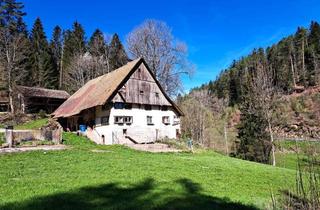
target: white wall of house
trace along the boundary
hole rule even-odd
[[[96,122],[95,130],[100,136],[100,137],[104,136],[105,141],[103,142],[106,144],[114,144],[121,143],[119,144],[133,143],[124,137],[129,136],[138,143],[142,143],[153,142],[158,139],[166,138],[176,138],[177,129],[180,134],[180,121],[176,114],[173,110],[172,107],[168,107],[168,110],[160,110],[160,106],[151,106],[152,110],[146,110],[144,105],[139,106],[134,104],[131,109],[116,109],[113,107],[106,110],[102,110],[102,106],[96,107],[96,117],[95,124]],[[131,123],[115,123],[115,116],[125,116],[132,117]],[[102,117],[109,117],[108,125],[103,125],[101,121]],[[148,124],[147,120],[147,116],[152,116],[152,124]],[[168,117],[167,123],[163,123],[163,117]]]

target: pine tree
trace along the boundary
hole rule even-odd
[[[73,26],[72,30],[66,30],[63,34],[63,38],[64,42],[63,46],[62,65],[62,73],[61,71],[62,76],[61,81],[62,79],[62,89],[67,89],[67,87],[69,72],[68,68],[72,60],[76,57],[82,56],[86,51],[86,44],[85,33],[83,28],[80,23],[76,22],[73,25]]]
[[[309,47],[307,53],[307,60],[309,64],[307,68],[307,76],[309,83],[310,86],[320,84],[320,69],[319,65],[320,55],[320,25],[316,22],[311,22],[309,35],[308,39]]]
[[[124,65],[128,62],[128,57],[122,44],[117,34],[114,34],[112,38],[112,40],[110,44],[109,54],[109,58],[110,68],[113,70],[118,68]]]
[[[62,66],[62,54],[63,42],[62,31],[60,27],[59,26],[55,26],[55,29],[54,27],[52,38],[50,42],[50,46],[54,61],[56,67],[59,74],[59,83],[58,87],[61,88],[62,86],[62,79],[63,75]]]
[[[37,18],[34,24],[31,32],[30,39],[33,51],[31,60],[32,64],[32,71],[33,85],[41,87],[52,88],[57,88],[57,80],[58,76],[55,63],[51,52],[49,46],[40,18]]]
[[[88,43],[88,51],[92,56],[96,56],[98,57],[102,56],[106,56],[106,49],[107,47],[105,42],[103,33],[98,29],[96,29],[90,39]]]
[[[240,141],[237,150],[237,156],[243,159],[264,163],[269,163],[272,145],[269,138],[268,131],[268,122],[264,116],[262,107],[260,107],[255,94],[253,92],[251,84],[252,78],[249,77],[247,82],[246,93],[241,100],[242,102],[240,106],[241,115],[240,118],[240,123],[238,127],[238,137]]]
[[[299,85],[307,86],[306,73],[306,55],[305,57],[307,46],[308,48],[307,31],[307,30],[303,28],[299,27],[296,32],[294,38],[295,56],[294,56],[296,60],[296,66],[298,79],[297,83],[301,84]]]

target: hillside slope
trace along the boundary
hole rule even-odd
[[[71,134],[67,134],[63,137],[72,148],[64,151],[48,152],[34,152],[5,155],[0,155],[0,183],[1,187],[0,196],[0,209],[56,209],[165,209],[250,209],[265,208],[270,202],[270,189],[278,195],[280,190],[285,188],[294,183],[295,171],[241,160],[225,156],[212,152],[203,152],[195,154],[186,153],[164,154],[154,154],[136,151],[120,146],[97,146],[80,137]]]

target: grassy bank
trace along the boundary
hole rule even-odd
[[[135,151],[122,146],[97,146],[90,142],[86,138],[78,137],[72,134],[64,134],[65,144],[69,145],[69,149],[64,151],[34,152],[0,155],[0,183],[1,187],[0,196],[0,209],[150,209],[249,209],[264,208],[270,201],[270,189],[277,193],[282,189],[293,183],[295,172],[292,170],[274,167],[241,160],[224,156],[213,152],[164,154],[156,154]]]

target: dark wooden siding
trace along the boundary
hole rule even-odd
[[[141,66],[136,70],[125,84],[119,91],[113,99],[114,102],[123,102],[141,104],[162,105],[171,106],[170,102],[165,98],[160,89],[144,65],[145,64],[141,64]]]

